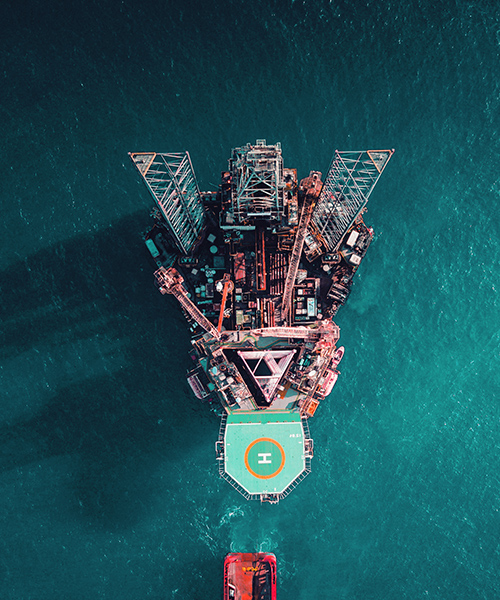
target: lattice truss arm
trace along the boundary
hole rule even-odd
[[[316,205],[312,219],[317,233],[326,251],[333,251],[337,249],[344,235],[365,206],[372,191],[386,165],[393,154],[393,150],[367,151],[335,151],[335,155],[328,173],[319,199]]]
[[[157,153],[139,153],[131,154],[132,159],[138,168],[166,221],[174,241],[180,251],[187,255],[194,245],[203,229],[205,222],[204,210],[199,189],[188,152],[163,154]]]
[[[232,201],[233,213],[238,221],[243,220],[248,214],[261,213],[269,213],[277,219],[283,211],[283,162],[281,152],[276,146],[247,146],[233,151],[232,165],[233,175],[233,190]]]

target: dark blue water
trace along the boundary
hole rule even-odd
[[[279,599],[494,599],[500,597],[500,415],[499,300],[500,12],[496,1],[326,2],[116,2],[27,2],[0,4],[0,128],[3,148],[1,164],[0,275],[0,598],[7,600],[221,598],[223,557],[227,551],[274,551],[279,559]],[[337,316],[346,353],[338,385],[310,423],[316,449],[312,474],[278,507],[248,503],[217,476],[213,447],[219,421],[190,395],[184,376],[190,342],[179,309],[154,289],[151,264],[142,240],[151,203],[127,155],[127,151],[190,151],[202,189],[214,189],[232,148],[260,138],[282,142],[286,166],[296,166],[303,177],[313,168],[326,172],[334,149],[397,148],[372,197],[365,221],[375,229],[377,237],[359,271],[349,303]]]

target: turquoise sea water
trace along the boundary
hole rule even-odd
[[[274,551],[278,557],[279,600],[323,598],[358,600],[500,598],[500,417],[499,302],[500,10],[494,1],[332,2],[115,2],[28,2],[0,4],[0,126],[2,131],[0,252],[0,598],[7,600],[221,598],[223,556],[229,551]],[[359,272],[349,302],[337,315],[345,353],[340,381],[309,424],[316,448],[312,474],[278,506],[249,503],[217,476],[214,452],[219,420],[191,396],[184,378],[190,341],[179,309],[155,290],[148,254],[142,242],[151,203],[127,155],[128,150],[190,151],[202,189],[214,189],[232,148],[259,138],[282,142],[286,166],[327,171],[334,149],[395,148],[396,152],[370,200],[366,221],[377,235]]]

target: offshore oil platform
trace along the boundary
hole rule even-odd
[[[307,422],[336,384],[344,348],[338,346],[339,328],[332,319],[348,298],[354,276],[372,240],[374,231],[363,223],[363,215],[369,197],[394,150],[336,151],[325,179],[317,170],[299,181],[296,168],[284,168],[281,145],[259,141],[234,149],[217,191],[200,192],[189,153],[129,153],[155,201],[154,224],[146,236],[146,244],[157,266],[154,275],[159,292],[175,296],[191,326],[193,367],[187,378],[194,395],[204,402],[217,404],[223,417],[215,446],[220,475],[247,498],[275,503],[286,496],[310,471],[313,447]]]

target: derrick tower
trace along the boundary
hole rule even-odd
[[[311,261],[326,252],[332,252],[337,250],[344,236],[364,208],[373,189],[394,151],[389,150],[343,151],[336,150],[334,157],[312,216],[309,230],[310,236],[306,236],[306,254]]]
[[[272,221],[279,221],[284,211],[285,197],[285,184],[283,174],[283,162],[281,144],[267,145],[266,140],[260,139],[253,145],[249,144],[245,146],[233,149],[229,164],[231,184],[230,204],[224,214],[224,220],[220,224],[226,228],[246,226],[252,227],[253,219],[266,219]]]
[[[181,253],[186,255],[190,253],[202,235],[205,224],[205,213],[200,192],[188,152],[163,154],[150,152],[152,153],[129,153],[130,157],[141,174],[148,188],[164,218],[172,241]]]

